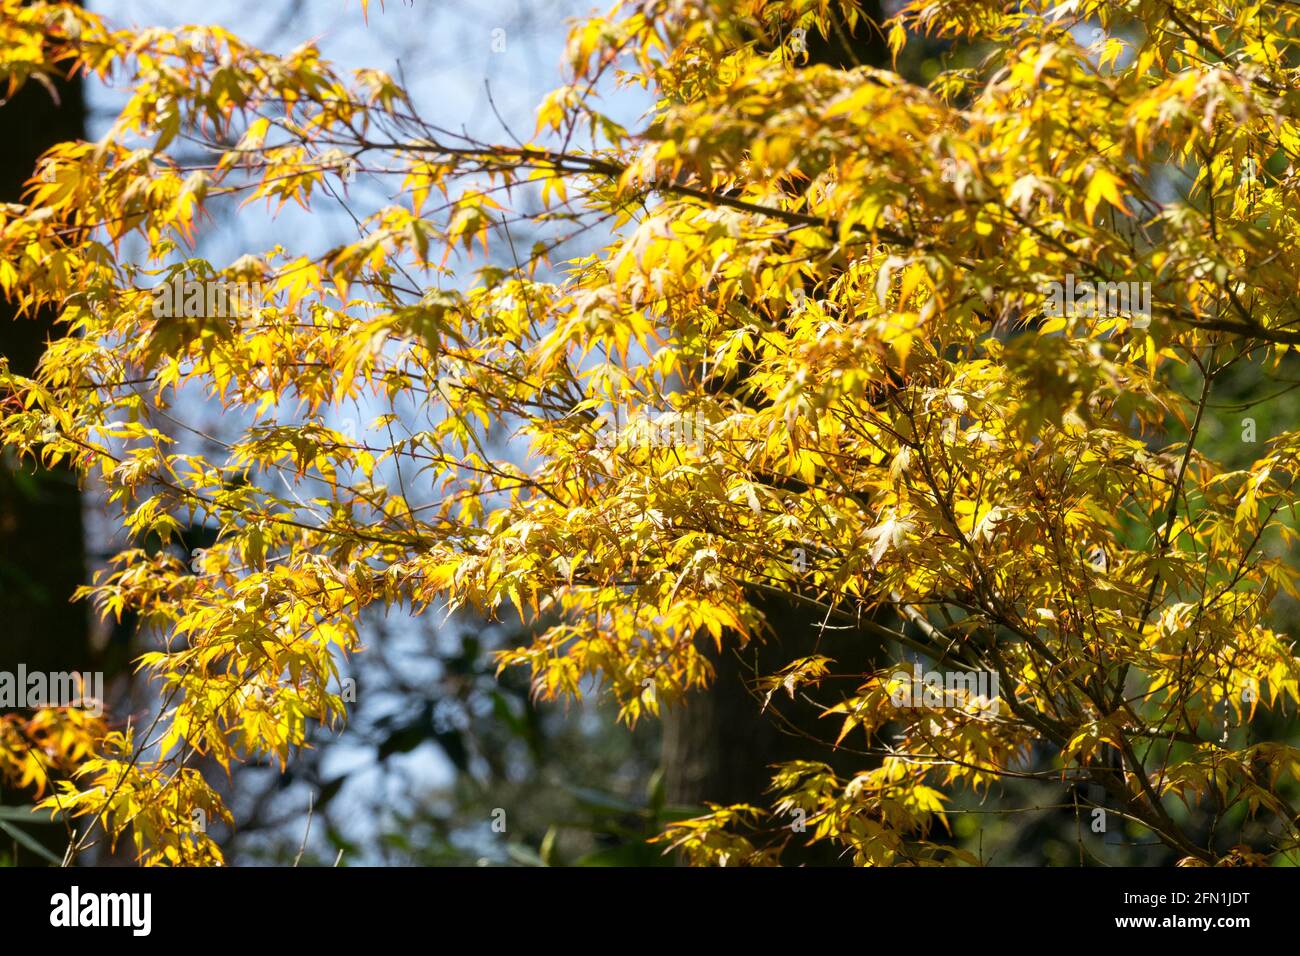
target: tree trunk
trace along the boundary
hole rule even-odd
[[[772,763],[801,759],[828,762],[838,770],[853,762],[862,768],[864,758],[834,750],[821,742],[838,732],[805,701],[792,702],[782,693],[763,714],[761,697],[749,685],[757,674],[769,674],[800,655],[819,652],[835,659],[840,674],[866,671],[880,648],[876,641],[831,630],[817,639],[821,616],[777,598],[757,597],[755,601],[765,613],[776,637],[737,652],[734,635],[727,635],[722,654],[712,653],[717,678],[708,689],[691,694],[683,704],[664,710],[662,757],[669,803],[696,808],[706,802],[763,804]],[[828,41],[812,30],[804,38],[810,63],[822,63],[848,69],[860,64],[881,67],[890,61],[882,36],[864,23],[853,38],[845,30],[834,32]],[[835,862],[796,849],[789,862]],[[879,4],[866,4],[867,11],[879,23]],[[846,694],[857,686],[843,687]]]
[[[63,672],[96,670],[90,645],[87,606],[69,601],[74,591],[86,578],[81,496],[75,474],[65,466],[47,469],[6,454],[0,461],[0,622],[0,670],[14,671],[20,662],[30,671]],[[84,131],[84,105],[80,80],[55,83],[58,103],[42,85],[31,81],[0,108],[0,202],[19,202],[40,153],[57,142],[82,138]],[[18,319],[11,305],[0,298],[0,353],[8,359],[10,372],[28,376],[34,371],[48,339],[57,335],[51,311]],[[61,826],[33,826],[29,833],[58,853],[67,839]],[[36,863],[36,857],[23,855],[18,862]]]

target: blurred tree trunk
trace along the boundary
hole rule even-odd
[[[86,604],[70,602],[71,594],[86,578],[81,497],[75,474],[64,466],[46,469],[6,454],[0,462],[0,670],[13,671],[21,661],[31,671],[94,671]],[[20,202],[25,182],[32,176],[37,157],[54,143],[83,137],[85,113],[81,82],[56,82],[57,103],[42,85],[31,81],[0,107],[0,202]],[[19,318],[9,303],[0,298],[0,353],[8,359],[10,371],[27,376],[34,371],[48,339],[54,335],[53,315],[48,311]],[[46,825],[23,828],[57,855],[62,853],[67,837],[62,827]],[[35,856],[21,852],[19,863],[39,863]]]
[[[823,615],[778,598],[759,596],[753,601],[765,614],[775,636],[737,652],[733,634],[721,653],[712,653],[717,678],[707,690],[692,693],[683,704],[664,710],[662,755],[668,803],[681,806],[699,806],[704,802],[765,804],[763,794],[770,783],[770,763],[793,760],[819,760],[841,768],[850,754],[836,753],[820,741],[833,738],[838,729],[818,717],[809,703],[792,701],[783,694],[762,714],[762,697],[751,688],[755,676],[769,674],[796,657],[817,652],[836,659],[838,673],[855,673],[868,668],[879,649],[876,640],[832,630],[817,638]],[[828,41],[812,30],[804,38],[810,62],[846,69],[859,65],[882,67],[889,64],[889,55],[881,34],[864,23],[851,38],[846,29],[834,31]],[[788,858],[790,862],[835,862],[799,851]],[[881,19],[878,2],[864,5],[877,23]],[[857,686],[843,686],[846,693]]]
[[[0,469],[0,620],[0,664],[23,662],[32,670],[90,670],[86,607],[68,601],[74,589],[86,580],[81,498],[75,476],[68,468],[42,469],[7,457]],[[38,156],[55,143],[84,136],[84,103],[80,79],[56,84],[58,103],[39,83],[29,82],[0,109],[0,202],[18,202]],[[18,319],[9,303],[0,301],[0,353],[7,357],[12,373],[31,375],[53,330],[53,315],[47,312]]]

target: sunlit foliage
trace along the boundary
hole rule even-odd
[[[784,595],[905,655],[844,685],[824,658],[793,659],[767,689],[823,703],[829,740],[867,748],[861,772],[846,780],[817,762],[776,768],[772,805],[732,807],[675,827],[665,838],[698,863],[777,863],[787,840],[833,840],[861,864],[973,862],[944,838],[950,794],[1028,772],[1101,787],[1108,810],[1141,824],[1189,864],[1260,862],[1294,851],[1300,751],[1248,735],[1259,712],[1296,707],[1300,663],[1268,614],[1278,592],[1297,593],[1282,555],[1294,536],[1296,432],[1265,436],[1248,470],[1226,470],[1195,443],[1216,378],[1243,362],[1276,367],[1300,340],[1296,188],[1300,125],[1296,5],[1288,3],[917,0],[882,27],[895,52],[920,33],[968,44],[978,55],[920,87],[888,71],[807,64],[803,36],[870,28],[850,0],[639,0],[572,27],[564,85],[543,102],[531,141],[481,142],[425,122],[396,80],[371,69],[341,76],[309,44],[281,57],[253,49],[222,28],[122,31],[71,5],[2,0],[0,69],[11,87],[78,69],[130,90],[122,113],[101,141],[59,145],[35,169],[27,203],[0,209],[0,288],[25,310],[58,309],[60,331],[31,380],[1,371],[4,445],[44,463],[66,460],[107,488],[125,530],[166,539],[193,521],[219,528],[218,544],[198,557],[138,547],[84,591],[104,615],[135,611],[161,638],[141,660],[163,701],[158,723],[94,741],[95,757],[44,806],[94,820],[83,841],[130,830],[145,863],[220,861],[193,811],[222,812],[190,758],[291,760],[311,723],[344,719],[338,660],[358,649],[357,615],[368,606],[509,608],[543,627],[500,663],[530,667],[538,696],[578,695],[598,676],[630,723],[711,678],[705,646],[770,639],[753,595]],[[188,257],[206,207],[226,201],[280,206],[348,203],[359,238],[319,255],[279,245],[221,264]],[[937,668],[998,675],[999,699],[901,707],[895,673],[919,654]],[[1049,283],[1150,282],[1152,314],[1046,314]],[[241,315],[158,314],[154,288],[177,279],[240,281],[260,295]],[[1186,824],[1189,806],[1222,815],[1241,804],[1268,821],[1270,847],[1217,850]],[[221,402],[240,436],[198,452],[184,442],[180,392]],[[632,130],[600,111],[621,84],[649,90],[656,105]],[[360,398],[387,409],[352,435],[328,425],[328,415]],[[615,237],[595,255],[570,256],[565,242],[599,227]],[[366,206],[349,191],[359,177],[386,184],[387,204]],[[22,741],[4,736],[0,767],[23,766]],[[489,454],[487,433],[513,436],[513,456]],[[1170,384],[1189,369],[1199,386],[1189,399]],[[646,440],[670,422],[690,441]]]

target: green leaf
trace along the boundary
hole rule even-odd
[[[0,820],[0,831],[6,834],[20,845],[54,865],[59,865],[63,862],[49,850],[20,829]]]

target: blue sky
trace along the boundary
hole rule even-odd
[[[392,0],[371,0],[368,24],[357,0],[228,0],[219,4],[180,0],[92,0],[87,5],[115,26],[164,27],[217,24],[268,51],[284,53],[310,40],[344,72],[361,67],[378,68],[404,80],[420,112],[433,123],[491,140],[507,141],[506,125],[524,140],[532,136],[537,105],[562,79],[560,65],[568,20],[595,9],[589,0]],[[356,238],[355,225],[344,208],[322,195],[310,214],[290,205],[274,217],[259,203],[233,214],[220,213],[201,230],[196,253],[221,266],[242,254],[282,244],[294,255],[313,255]],[[328,752],[323,777],[350,776],[339,803],[353,801],[359,810],[379,795],[400,803],[403,793],[388,794],[392,782],[374,767],[372,747],[333,746]],[[433,793],[450,782],[455,770],[435,746],[427,744],[410,753],[389,758],[400,767],[403,790],[408,794]],[[397,614],[388,619],[385,640],[408,649],[407,677],[436,679],[438,663],[429,648],[430,628],[405,625]],[[211,434],[230,434],[221,406],[190,394],[179,399],[174,412]],[[96,139],[108,129],[124,96],[121,91],[94,85],[87,91],[90,108],[89,138]],[[105,519],[91,491],[86,502],[92,554],[106,555],[124,544],[114,521]],[[360,176],[349,193],[365,210],[383,202],[393,184]],[[365,846],[376,822],[359,811],[348,836]],[[283,795],[284,813],[306,810],[307,792],[293,787]],[[630,124],[647,105],[628,96],[614,112]],[[136,706],[148,707],[148,692],[136,687]],[[440,643],[457,639],[445,628],[431,638]],[[365,693],[385,695],[371,683]],[[587,242],[600,242],[594,232]]]

